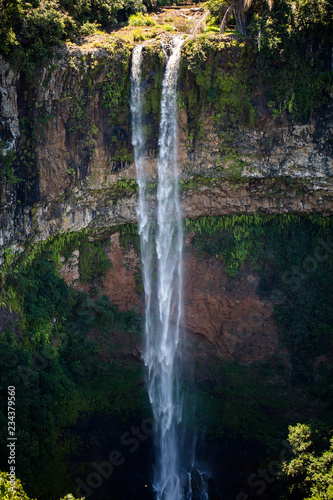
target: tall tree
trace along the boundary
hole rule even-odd
[[[254,0],[232,0],[223,17],[220,28],[220,34],[222,34],[230,21],[233,14],[235,20],[237,29],[241,33],[245,36],[247,36],[246,25],[247,12],[251,6]],[[267,0],[270,9],[272,6],[273,0]]]

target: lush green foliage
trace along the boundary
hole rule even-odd
[[[140,248],[140,241],[137,224],[126,224],[118,227],[120,230],[120,242],[122,246],[126,249],[130,247],[132,244],[138,251]]]
[[[129,15],[138,12],[144,12],[146,8],[141,0],[86,0],[82,1],[56,0],[35,0],[31,2],[16,0],[6,0],[0,4],[0,22],[1,26],[0,41],[1,52],[13,62],[23,67],[29,79],[33,78],[37,66],[54,55],[54,47],[67,39],[73,39],[81,35],[86,35],[97,29],[99,25],[109,27],[116,22],[126,20]]]
[[[6,393],[8,385],[15,385],[19,410],[17,414],[17,437],[20,444],[20,452],[17,458],[17,474],[23,481],[29,494],[53,499],[72,489],[72,485],[66,458],[69,454],[73,455],[80,444],[80,437],[72,430],[69,434],[63,431],[78,421],[88,419],[92,413],[101,411],[117,419],[116,432],[120,432],[129,417],[141,412],[149,416],[148,404],[142,385],[141,365],[116,357],[116,347],[110,339],[119,332],[126,332],[130,335],[140,335],[142,330],[142,317],[135,312],[123,313],[111,304],[109,298],[100,294],[97,283],[91,290],[91,294],[71,291],[58,273],[60,256],[71,257],[73,249],[80,248],[85,270],[93,277],[106,269],[106,258],[103,248],[103,240],[95,242],[95,248],[84,231],[80,234],[62,235],[31,250],[31,254],[23,256],[10,265],[13,257],[8,253],[2,281],[4,302],[16,311],[10,326],[0,335],[0,442],[2,446],[0,456],[0,469],[7,469],[6,437],[7,421]],[[95,337],[103,336],[103,352]],[[3,307],[0,314],[9,314]]]
[[[291,114],[294,119],[301,119],[308,118],[312,110],[328,101],[329,95],[332,89],[333,79],[330,62],[331,58],[333,23],[333,10],[332,3],[328,0],[276,0],[269,2],[262,0],[243,2],[243,8],[249,9],[243,14],[248,22],[248,32],[254,43],[258,56],[255,60],[258,81],[265,86],[270,108],[275,118],[286,113]],[[211,0],[207,3],[211,13],[211,18],[207,26],[219,25],[226,10],[232,2],[224,0]],[[235,30],[235,20],[232,18],[230,27]],[[233,0],[234,5],[242,4],[241,1]]]
[[[267,96],[274,116],[280,116],[285,112],[290,113],[294,118],[299,119],[307,118],[312,110],[328,100],[328,94],[332,89],[332,74],[330,64],[330,55],[332,43],[333,17],[333,10],[331,2],[324,0],[305,0],[297,1],[275,0],[272,9],[263,6],[255,11],[252,15],[249,30],[256,43],[259,56],[257,60],[261,76],[267,87]]]
[[[129,18],[128,22],[129,26],[152,26],[156,25],[156,23],[151,17],[147,15],[145,16],[141,13],[137,13],[139,14],[132,14]]]
[[[88,282],[95,278],[104,274],[111,266],[103,249],[103,242],[94,243],[92,242],[84,241],[81,245],[79,250],[80,252],[79,262],[80,278],[82,282]]]
[[[23,299],[22,309],[24,320],[24,326],[23,328],[26,341],[28,338],[34,343],[49,343],[51,335],[62,329],[62,325],[68,312],[68,290],[66,285],[62,279],[55,273],[54,266],[49,260],[41,260],[34,262],[32,266],[21,274],[17,282],[12,283]]]
[[[291,447],[292,456],[290,460],[284,463],[281,478],[288,492],[283,498],[295,500],[329,500],[333,498],[333,439],[328,443],[312,430],[309,425],[302,424],[298,424],[294,427],[290,426],[288,440]]]
[[[21,483],[19,479],[16,479],[15,483],[14,492],[11,485],[10,480],[8,473],[0,471],[0,498],[3,500],[30,500],[26,493],[25,493]],[[79,499],[74,498],[73,494],[68,494],[63,498],[59,500],[84,500],[83,498]]]
[[[14,493],[10,481],[9,474],[4,472],[0,472],[0,498],[3,500],[30,500],[24,491],[20,480],[16,480],[15,488]]]
[[[0,159],[1,163],[0,176],[0,185],[6,182],[7,185],[12,185],[17,183],[20,179],[15,173],[14,162],[16,154],[12,151],[9,151],[4,154],[0,147]]]

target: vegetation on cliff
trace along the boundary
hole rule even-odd
[[[18,0],[5,0],[0,6],[0,20],[2,28],[0,40],[2,53],[8,56],[11,52],[11,57],[23,57],[31,61],[34,56],[43,60],[53,54],[55,45],[62,41],[75,38],[81,35],[87,35],[97,30],[98,25],[108,27],[122,20],[126,20],[130,14],[147,11],[144,3],[140,0],[117,0],[77,1],[73,2],[65,0],[35,0],[31,3]]]
[[[234,12],[230,18],[231,28],[226,35],[239,35],[234,24],[238,17],[235,13],[245,9],[243,34],[256,53],[255,59],[247,52],[245,59],[250,56],[244,69],[253,80],[253,69],[257,71],[255,86],[261,83],[266,87],[268,104],[275,118],[287,112],[295,119],[307,119],[313,109],[325,103],[332,88],[331,54],[333,25],[332,4],[327,0],[276,0],[269,4],[263,0],[253,2],[217,0],[210,0],[207,5],[211,13],[208,30],[212,30],[227,12]],[[65,0],[36,0],[32,3],[11,0],[3,2],[0,8],[0,20],[2,27],[0,34],[0,51],[15,64],[19,64],[31,80],[38,64],[42,64],[55,53],[55,48],[59,43],[98,31],[98,26],[107,29],[113,28],[121,21],[126,21],[131,14],[130,25],[137,26],[142,25],[154,27],[156,23],[149,16],[145,17],[141,14],[157,5],[152,1],[133,0],[69,2]],[[209,69],[211,60],[209,44],[203,40],[200,47],[193,42],[187,43],[186,58],[192,54],[191,70],[199,87],[206,89],[201,97],[206,100],[208,91],[209,102],[214,102],[218,108],[223,95],[219,90],[223,91],[225,85],[237,86],[239,82],[233,79],[221,86],[221,72],[212,73]],[[143,40],[151,35],[141,32],[138,40]],[[185,88],[190,93],[194,89]],[[248,108],[249,102],[243,105]],[[247,117],[250,123],[253,118]]]
[[[105,1],[69,3],[63,0],[28,3],[15,0],[3,2],[0,7],[0,20],[3,28],[0,34],[0,50],[13,65],[21,69],[20,116],[20,138],[16,138],[16,152],[9,151],[7,141],[8,131],[4,128],[0,133],[1,185],[16,186],[21,183],[22,188],[17,191],[21,202],[26,205],[38,197],[38,160],[36,141],[42,142],[44,130],[60,107],[63,112],[67,145],[73,150],[78,144],[79,159],[68,153],[67,174],[67,186],[86,176],[93,164],[97,141],[107,144],[112,163],[112,171],[118,171],[133,160],[133,151],[130,143],[129,72],[133,40],[156,37],[158,33],[151,17],[142,14],[143,10],[153,6],[134,3],[127,7]],[[314,116],[314,110],[319,109],[318,118],[329,101],[333,81],[331,68],[332,26],[331,4],[325,0],[303,0],[299,3],[288,0],[276,0],[270,9],[265,1],[253,2],[247,13],[247,37],[240,35],[233,24],[223,37],[211,32],[229,3],[212,1],[208,5],[212,15],[205,33],[188,39],[183,48],[179,98],[180,107],[187,112],[183,125],[189,152],[204,139],[208,126],[218,133],[220,140],[218,146],[223,162],[232,161],[237,175],[243,170],[244,165],[234,140],[236,131],[271,118],[304,121]],[[160,44],[157,40],[145,46],[143,78],[145,82],[144,121],[147,149],[154,154],[157,148],[163,56]],[[38,99],[38,87],[47,88],[62,64],[66,64],[66,74],[60,99],[50,103],[51,109]],[[92,50],[68,57],[57,48],[61,43],[72,41],[71,50],[86,44],[79,37],[91,33],[97,34],[84,48],[101,49],[98,54]],[[144,25],[143,32],[127,32],[112,23],[131,13],[128,29],[135,30]],[[103,25],[111,34],[100,32],[96,23]],[[41,66],[47,67],[47,74],[41,77]],[[100,122],[94,122],[95,109]],[[27,183],[28,189],[23,188],[23,181]],[[113,125],[105,127],[107,121]],[[47,64],[52,57],[52,65]]]
[[[222,38],[213,34],[209,33],[188,40],[183,49],[181,64],[181,72],[180,107],[186,111],[187,121],[186,125],[187,143],[189,149],[199,143],[203,143],[207,131],[203,125],[209,121],[211,126],[217,131],[221,140],[218,146],[222,154],[234,153],[235,145],[231,146],[234,136],[234,128],[242,126],[252,127],[256,120],[256,113],[251,101],[251,95],[254,84],[253,77],[254,54],[251,46],[243,40],[231,38]]]
[[[263,300],[270,300],[274,305],[274,315],[279,326],[281,343],[288,348],[295,376],[311,396],[326,401],[329,396],[333,373],[329,363],[323,360],[319,365],[315,361],[318,357],[326,353],[333,341],[332,331],[333,317],[332,299],[333,289],[332,269],[333,265],[332,230],[332,219],[318,216],[280,215],[266,216],[257,214],[223,217],[207,217],[186,221],[187,231],[194,231],[195,235],[193,245],[200,256],[210,255],[223,261],[229,274],[235,277],[241,270],[243,265],[247,265],[257,270],[261,276],[258,291]]]
[[[20,444],[16,471],[30,495],[47,498],[57,498],[66,491],[73,491],[73,470],[68,467],[69,462],[68,455],[76,455],[79,464],[85,437],[82,430],[92,418],[99,419],[101,414],[108,417],[110,435],[121,435],[125,426],[150,415],[149,407],[142,381],[142,368],[139,363],[117,357],[117,348],[112,345],[112,337],[118,332],[129,335],[140,336],[142,329],[142,317],[135,312],[123,313],[111,304],[109,298],[99,292],[99,279],[109,266],[105,259],[103,239],[93,249],[84,232],[68,239],[59,237],[38,248],[33,248],[14,264],[2,268],[2,307],[0,311],[1,322],[4,326],[0,333],[0,392],[1,396],[0,419],[0,438],[1,448],[0,469],[5,470],[7,466],[6,440],[6,397],[8,385],[15,386],[18,407],[16,436]],[[80,266],[84,280],[94,280],[94,286],[89,289],[90,293],[71,290],[59,275],[60,255],[69,260],[75,247],[81,251]],[[85,469],[84,461],[76,471],[77,475],[82,474]],[[103,349],[96,339],[98,335],[105,339]]]
[[[5,326],[0,333],[0,393],[5,395],[8,384],[18,386],[20,456],[19,473],[30,494],[50,498],[50,483],[54,498],[70,490],[72,473],[66,461],[69,456],[75,462],[77,450],[85,447],[81,423],[105,413],[109,424],[120,433],[120,422],[150,414],[141,380],[143,376],[140,364],[117,356],[117,343],[106,348],[116,331],[138,336],[143,328],[138,313],[121,313],[99,289],[99,280],[110,266],[105,251],[105,240],[85,232],[56,236],[41,244],[28,246],[22,256],[14,261],[10,249],[6,253],[1,272],[0,314]],[[286,435],[287,421],[280,417],[289,401],[287,384],[300,390],[304,399],[312,402],[318,422],[332,425],[330,388],[333,374],[329,356],[332,344],[332,220],[318,216],[262,216],[256,215],[198,219],[186,222],[188,233],[192,232],[194,248],[201,258],[211,256],[223,262],[229,275],[236,276],[247,266],[260,274],[259,295],[274,304],[274,316],[280,329],[281,349],[287,360],[249,367],[233,363],[211,368],[213,380],[205,379],[197,389],[200,425],[210,440],[227,435],[273,447]],[[206,33],[189,40],[183,47],[179,106],[186,112],[189,151],[195,141],[205,139],[207,119],[219,133],[221,154],[236,161],[232,179],[239,180],[242,169],[234,139],[234,130],[253,126],[258,118],[258,103],[265,108],[265,117],[307,120],[316,108],[327,103],[332,89],[331,57],[332,5],[327,0],[276,0],[270,9],[263,1],[253,2],[247,13],[246,38],[237,32],[232,19],[224,38],[214,33],[230,3],[210,0],[211,19]],[[69,2],[65,0],[20,1],[6,0],[0,5],[0,47],[3,55],[23,70],[20,118],[21,137],[17,156],[8,152],[3,157],[0,184],[15,185],[21,178],[37,181],[36,137],[52,115],[35,99],[32,82],[38,65],[53,57],[58,44],[98,31],[99,25],[108,30],[131,15],[129,24],[150,27],[152,32],[135,34],[134,41],[150,38],[154,29],[151,19],[143,14],[153,3],[136,0]],[[91,55],[69,58],[67,80],[60,102],[68,102],[69,117],[64,130],[76,146],[83,137],[84,161],[68,162],[67,173],[72,181],[84,178],[84,169],[90,164],[98,129],[89,113],[93,102],[101,102],[105,120],[113,126],[107,138],[116,171],[134,159],[130,143],[129,74],[132,41],[101,36],[94,47],[104,49],[105,59]],[[283,499],[328,499],[333,496],[330,480],[332,450],[324,451],[323,445],[314,451],[307,426],[291,429],[290,441],[294,455],[283,468]],[[145,86],[144,115],[148,150],[155,153],[157,146],[163,61],[160,43],[145,46],[143,71]],[[84,292],[70,289],[59,274],[61,256],[67,261],[77,248],[80,253],[78,265]],[[110,190],[113,197],[136,192],[136,182],[120,179]],[[124,246],[137,242],[136,226],[125,226],[120,239]],[[2,403],[0,418],[0,441],[5,444],[6,408]],[[30,187],[28,183],[17,196],[24,206]],[[138,272],[136,289],[143,293],[142,280]],[[44,82],[46,88],[56,65],[49,70]],[[6,486],[6,477],[0,476],[0,493]],[[0,469],[7,467],[4,452],[0,460]],[[290,416],[294,424],[299,415]],[[103,349],[97,339],[103,338]]]
[[[268,102],[274,117],[279,117],[288,112],[294,119],[301,119],[308,118],[312,110],[328,101],[333,84],[333,77],[331,65],[331,59],[333,24],[333,10],[332,3],[327,0],[303,0],[299,1],[283,0],[248,2],[241,0],[234,0],[230,2],[223,0],[210,0],[208,4],[212,17],[210,21],[210,26],[219,25],[223,17],[230,8],[236,12],[243,11],[242,22],[237,22],[239,16],[235,13],[231,19],[231,26],[243,25],[242,34],[250,37],[257,55],[255,63],[258,71],[259,78],[266,87]]]
[[[258,473],[258,481],[254,481],[253,469],[249,468],[248,479],[243,486],[244,492],[235,497],[246,500],[268,489],[269,498],[294,500],[330,498],[332,487],[331,474],[333,455],[326,438],[332,427],[332,403],[331,390],[333,375],[331,356],[333,337],[332,325],[333,321],[332,297],[333,291],[332,268],[333,264],[332,219],[318,215],[306,216],[288,214],[267,216],[258,214],[223,217],[205,217],[185,221],[186,232],[200,259],[218,259],[222,261],[232,281],[225,286],[227,290],[238,285],[232,283],[235,279],[246,280],[249,270],[260,276],[257,288],[261,300],[273,305],[273,314],[279,327],[280,347],[268,363],[252,363],[248,367],[235,362],[219,364],[213,353],[209,372],[219,384],[200,375],[206,370],[199,365],[196,386],[196,397],[200,402],[196,423],[212,448],[216,439],[233,436],[235,447],[241,438],[256,448],[260,442],[265,448],[258,471],[269,469],[271,477],[265,482]],[[290,429],[289,441],[292,449],[284,446],[281,438],[286,437],[286,426],[302,421],[309,422],[311,420],[313,443],[305,446],[303,442],[310,426],[300,424]],[[241,324],[234,333],[241,337],[250,328]],[[189,394],[193,393],[193,387],[188,387]]]
[[[52,499],[72,489],[71,477],[75,469],[71,463],[77,456],[85,471],[84,453],[80,455],[85,440],[83,423],[105,414],[113,432],[121,434],[127,421],[149,415],[149,407],[142,382],[143,374],[140,365],[119,357],[119,339],[112,343],[115,332],[128,332],[128,336],[140,334],[142,328],[141,319],[136,313],[120,313],[100,291],[100,278],[107,269],[105,250],[106,235],[96,236],[85,232],[58,236],[29,249],[17,260],[3,268],[2,287],[2,318],[11,317],[1,336],[1,394],[5,394],[8,385],[15,384],[20,407],[18,436],[21,442],[18,472],[31,496],[50,497],[49,485],[52,480]],[[255,363],[250,366],[242,366],[235,362],[223,363],[216,358],[213,348],[207,376],[207,365],[199,367],[195,391],[190,380],[184,382],[188,397],[197,399],[197,415],[189,415],[190,423],[212,448],[215,441],[230,439],[248,446],[259,446],[262,460],[277,450],[286,434],[288,424],[296,424],[300,416],[307,417],[306,401],[317,407],[315,426],[331,424],[331,413],[325,410],[331,406],[330,389],[333,374],[328,360],[324,356],[331,348],[332,309],[330,304],[332,265],[331,219],[315,216],[262,216],[257,215],[197,219],[186,223],[186,229],[192,236],[194,246],[200,257],[212,256],[223,261],[232,278],[246,266],[261,274],[258,290],[263,300],[274,301],[274,314],[280,327],[282,350],[286,347],[290,357],[286,360],[273,359],[268,363]],[[59,275],[59,266],[70,259],[74,250],[79,250],[78,265],[89,293],[70,289]],[[136,226],[128,225],[121,232],[120,242],[125,248],[137,243]],[[295,482],[286,468],[286,479],[277,482],[286,494]],[[303,393],[301,405],[290,395],[290,387],[296,387]],[[6,469],[6,454],[1,454],[0,469]],[[6,425],[2,425],[0,442],[5,443]],[[6,409],[4,405],[1,409],[1,422],[5,422]],[[286,498],[299,499],[294,490]],[[302,475],[309,463],[304,457]],[[286,419],[287,408],[293,415]],[[250,464],[256,463],[251,455]],[[293,373],[288,368],[291,361]]]

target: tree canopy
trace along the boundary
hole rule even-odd
[[[287,487],[287,498],[298,500],[328,500],[333,499],[333,438],[325,445],[325,440],[320,439],[319,433],[313,431],[309,425],[299,423],[295,426],[290,426],[288,440],[291,446],[292,456],[290,460],[284,463],[282,473],[282,478]]]

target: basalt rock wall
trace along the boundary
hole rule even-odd
[[[1,193],[1,222],[0,241],[2,249],[10,246],[21,251],[28,239],[43,240],[61,231],[77,231],[83,228],[103,228],[127,222],[135,222],[137,197],[131,140],[130,91],[130,72],[131,44],[117,39],[100,40],[95,37],[80,45],[70,45],[61,49],[52,61],[35,76],[34,82],[26,82],[23,74],[0,59],[0,102],[1,118],[0,131],[3,171]],[[332,186],[332,123],[329,106],[313,115],[311,122],[300,125],[281,118],[273,120],[262,88],[245,96],[254,118],[250,121],[238,119],[231,129],[225,118],[211,115],[208,108],[201,118],[199,133],[194,132],[190,109],[181,103],[179,118],[179,165],[181,181],[182,210],[185,217],[240,213],[320,212],[327,216],[333,209]],[[151,197],[155,197],[157,139],[163,56],[159,39],[147,43],[144,52],[143,84],[146,90],[145,127],[147,134],[147,161],[151,175]],[[221,49],[221,68],[226,74],[231,60],[236,68],[240,57],[247,57],[242,46],[233,42]],[[187,74],[183,64],[180,82],[180,92]],[[182,52],[185,58],[186,43]],[[224,61],[230,58],[228,67]]]

